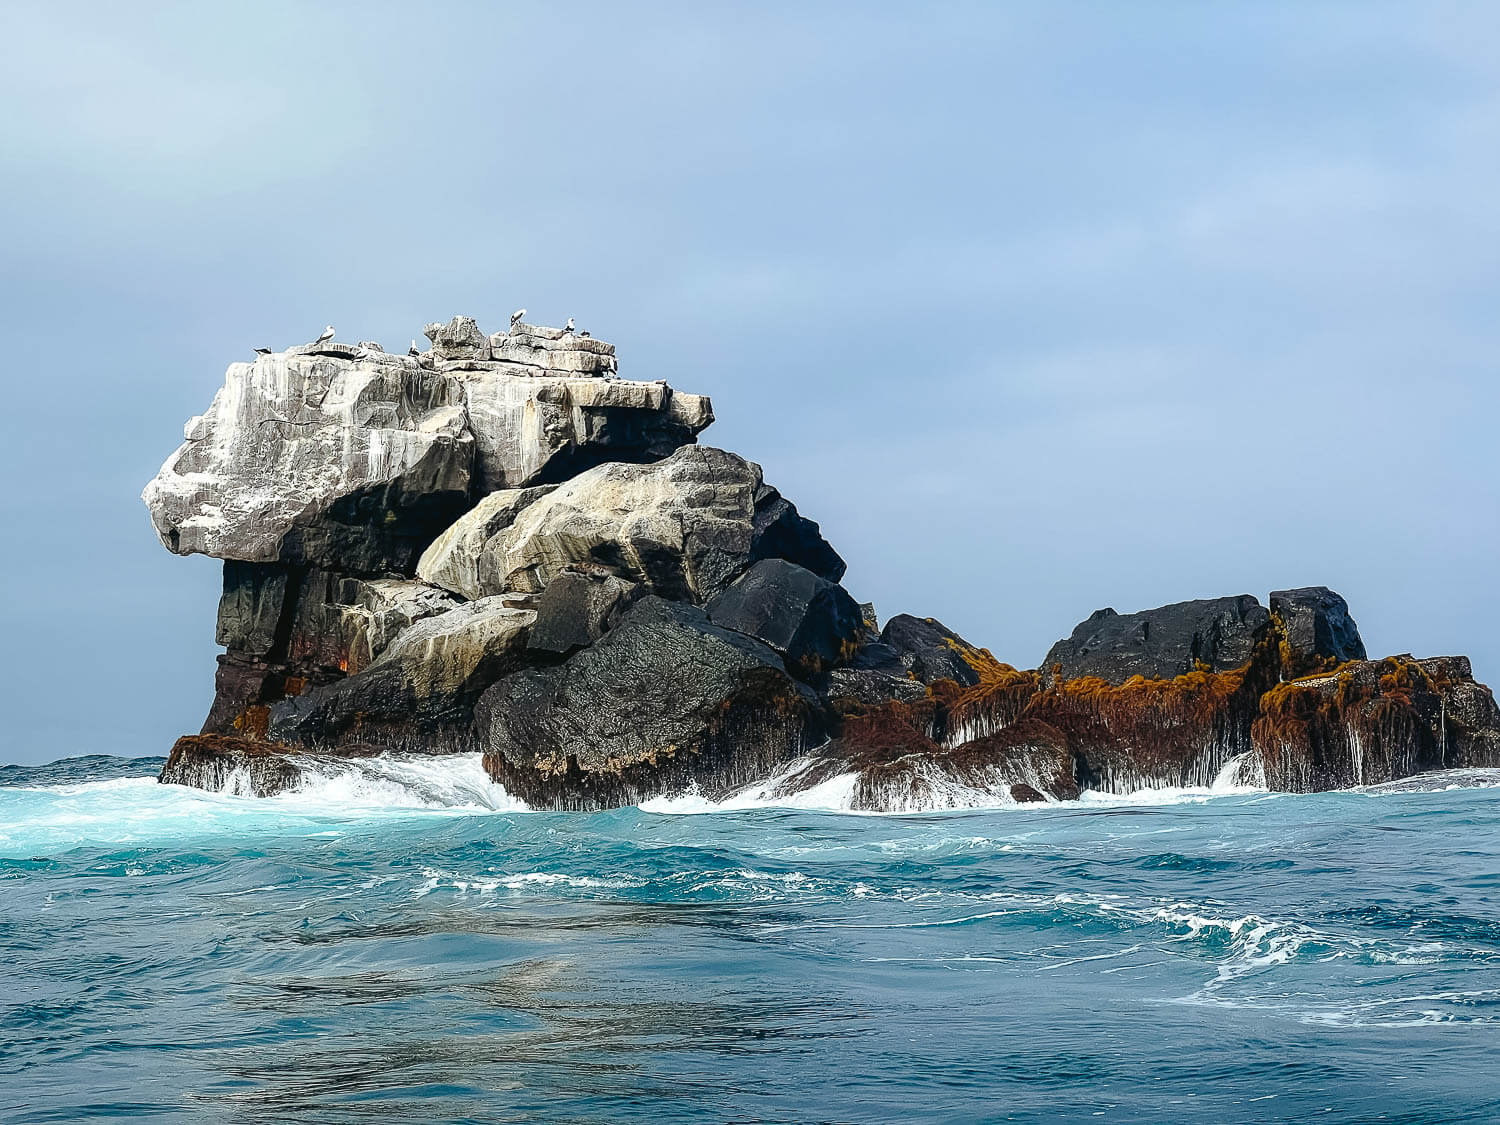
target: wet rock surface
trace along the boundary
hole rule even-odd
[[[845,786],[851,808],[897,810],[1073,799],[1083,786],[1113,791],[1245,781],[1298,791],[1388,783],[1428,770],[1500,767],[1500,709],[1462,657],[1369,659],[1345,599],[1323,586],[1250,595],[1184,602],[1128,614],[1100,609],[1054,645],[1039,669],[1013,668],[933,619],[898,613],[876,635],[876,614],[842,587],[846,564],[819,530],[745,458],[695,442],[714,417],[710,401],[656,382],[621,380],[612,344],[522,321],[490,334],[472,317],[428,325],[429,350],[411,357],[328,340],[230,365],[222,388],[143,495],[159,538],[172,551],[224,559],[215,698],[201,733],[178,740],[161,780],[257,796],[297,786],[309,760],[333,757],[377,766],[386,756],[480,751],[489,774],[534,807],[593,810],[694,788],[711,798],[753,785],[787,798],[819,785]]]

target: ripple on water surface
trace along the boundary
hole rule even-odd
[[[1075,804],[879,816],[682,799],[596,815],[530,814],[490,784],[472,759],[428,760],[417,769],[340,775],[311,790],[262,802],[154,784],[158,760],[80,759],[0,773],[0,957],[0,1071],[9,1075],[0,1123],[142,1116],[174,1121],[753,1120],[1490,1120],[1500,1116],[1491,1062],[1500,1008],[1500,821],[1489,776],[1302,798],[1242,791],[1095,797]]]

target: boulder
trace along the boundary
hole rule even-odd
[[[296,787],[304,773],[287,755],[288,748],[261,741],[231,736],[206,734],[181,737],[174,745],[158,779],[162,784],[179,784],[231,795],[261,797],[269,796]]]
[[[1046,682],[1094,676],[1117,686],[1136,675],[1151,679],[1167,679],[1202,668],[1212,671],[1225,671],[1246,665],[1269,624],[1269,614],[1252,595],[1242,595],[1217,599],[1188,601],[1123,616],[1108,608],[1097,611],[1076,627],[1070,637],[1055,643],[1045,657],[1042,668]]]
[[[1270,612],[1280,631],[1282,642],[1283,677],[1290,678],[1336,666],[1347,661],[1367,660],[1366,650],[1345,599],[1326,587],[1316,586],[1291,590],[1274,591],[1270,595]]]
[[[854,705],[869,706],[894,701],[910,702],[927,697],[927,686],[911,675],[895,648],[882,642],[872,642],[863,646],[849,662],[836,668],[830,673],[826,693],[837,709],[847,709]],[[874,623],[866,617],[867,629]]]
[[[480,698],[474,722],[490,776],[535,808],[589,809],[629,804],[696,784],[712,792],[761,779],[823,740],[827,724],[815,694],[788,675],[779,654],[760,641],[714,625],[700,609],[649,595],[631,608],[613,629],[557,667],[522,670],[499,681]]]
[[[970,686],[979,683],[980,651],[936,620],[901,614],[890,619],[881,634],[880,641],[895,651],[903,667],[920,682],[929,685],[940,680],[952,680],[962,686]]]
[[[565,571],[552,581],[536,600],[536,621],[531,631],[528,644],[531,649],[551,653],[566,654],[593,643],[606,633],[645,591],[640,585],[596,568],[577,568]]]
[[[490,493],[436,538],[417,561],[416,573],[423,581],[446,589],[470,600],[498,593],[503,589],[497,552],[486,550],[487,546],[498,543],[499,533],[509,528],[521,511],[556,487],[548,485],[522,489],[505,489]]]
[[[475,700],[487,686],[526,663],[526,641],[535,613],[505,606],[500,598],[486,598],[428,617],[407,628],[363,671],[270,704],[265,734],[270,740],[320,750],[422,753],[464,752],[474,748],[469,729]]]
[[[845,562],[822,536],[818,524],[801,516],[794,505],[773,488],[762,483],[756,492],[754,505],[752,561],[770,558],[781,558],[795,563],[831,582],[840,582],[846,570]]]
[[[351,573],[408,572],[427,542],[467,508],[473,445],[457,381],[425,371],[406,359],[378,354],[354,361],[321,355],[281,353],[231,365],[209,411],[186,426],[187,439],[142,493],[160,539],[175,554],[199,553],[241,562],[325,565]]]
[[[446,325],[430,324],[423,332],[431,342],[435,358],[441,361],[486,359],[490,358],[489,338],[481,331],[472,317],[456,316]]]
[[[784,547],[791,553],[780,556],[802,565],[822,562],[825,578],[842,573],[842,560],[818,537],[815,523],[798,538],[783,536],[768,544],[763,537],[768,528],[785,528],[786,516],[758,528],[755,497],[763,494],[760,467],[734,455],[711,447],[688,446],[651,465],[608,463],[584,472],[529,506],[484,550],[495,550],[503,561],[496,582],[506,590],[538,592],[567,567],[581,563],[601,564],[665,597],[701,604],[725,589],[751,563]]]
[[[705,609],[713,624],[753,636],[772,646],[783,656],[789,671],[806,682],[823,682],[831,668],[852,658],[865,638],[866,623],[860,607],[842,587],[782,558],[766,558],[754,564],[731,585],[708,602]]]

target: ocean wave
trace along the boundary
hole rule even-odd
[[[315,759],[304,760],[304,782],[295,788],[268,798],[244,796],[232,777],[221,792],[158,783],[154,776],[130,776],[80,781],[50,781],[48,775],[28,777],[32,784],[0,787],[0,855],[23,856],[82,846],[134,845],[203,836],[278,834],[312,835],[394,817],[466,816],[524,812],[526,807],[488,777],[477,754],[415,758]]]

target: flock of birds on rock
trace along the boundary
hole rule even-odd
[[[327,325],[321,334],[313,341],[311,346],[318,346],[333,341],[335,331],[333,325]],[[590,331],[576,331],[575,318],[570,316],[567,320],[563,334],[573,334],[580,338],[591,338]],[[509,329],[512,333],[528,312],[524,307],[511,313]],[[410,358],[422,354],[417,345],[416,339],[412,339],[407,354]],[[258,356],[266,356],[272,354],[272,349],[264,347],[257,347],[252,350]],[[364,358],[368,353],[366,349],[360,348],[355,353],[357,358]]]

